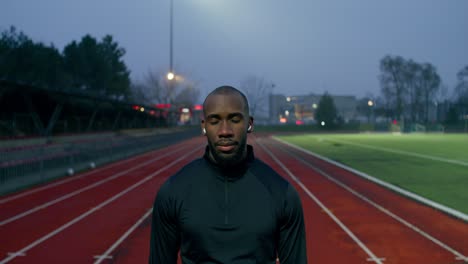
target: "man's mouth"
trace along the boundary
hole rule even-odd
[[[224,152],[228,152],[232,151],[235,147],[236,143],[234,142],[218,142],[216,145],[216,147],[219,151]]]

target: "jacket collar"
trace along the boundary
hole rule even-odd
[[[209,153],[209,148],[210,147],[206,146],[205,151],[203,158],[206,160],[210,167],[217,171],[219,176],[224,179],[226,176],[230,180],[235,180],[243,176],[247,170],[249,166],[255,159],[253,148],[251,145],[247,145],[247,154],[245,160],[233,166],[226,167],[222,167],[217,164],[210,158]]]

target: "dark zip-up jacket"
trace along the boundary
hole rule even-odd
[[[245,162],[226,171],[220,168],[209,159],[207,149],[203,158],[192,161],[164,183],[157,194],[153,209],[149,264],[176,264],[179,249],[183,264],[201,263],[205,264],[212,263],[235,264],[266,263],[273,264],[278,256],[282,264],[307,264],[304,220],[301,202],[297,192],[292,185],[267,165],[254,157],[252,146],[248,145],[248,154]]]

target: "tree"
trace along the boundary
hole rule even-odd
[[[120,47],[119,47],[118,43],[113,40],[112,36],[106,35],[102,40],[99,46],[99,50],[102,57],[104,61],[103,65],[104,69],[103,72],[108,73],[105,77],[104,83],[106,89],[105,94],[115,96],[121,96],[126,97],[129,95],[130,91],[129,87],[130,83],[130,79],[129,78],[130,72],[127,68],[126,64],[123,62],[122,58],[125,54],[125,49]]]
[[[97,96],[102,96],[114,99],[124,99],[130,95],[130,87],[129,72],[122,58],[126,51],[117,44],[109,34],[99,42],[89,35],[84,36],[79,43],[74,41],[67,45],[61,54],[53,45],[47,46],[41,43],[35,43],[22,32],[18,32],[12,26],[9,30],[2,32],[0,40],[0,78],[16,82],[27,83],[38,87],[59,90],[74,90]]]
[[[32,42],[23,32],[17,32],[15,27],[11,26],[9,30],[2,31],[0,42],[0,78],[12,80],[15,80],[21,76],[19,75],[25,75],[24,70],[20,70],[16,58],[21,55],[18,51],[19,47],[31,46]]]
[[[431,63],[426,63],[422,65],[421,80],[422,84],[421,88],[423,96],[424,102],[424,121],[427,123],[429,120],[429,109],[432,104],[437,93],[440,88],[441,80],[440,76],[438,74],[436,69]]]
[[[458,116],[463,118],[460,119],[464,119],[465,126],[465,132],[468,132],[468,65],[467,65],[457,73],[457,84],[455,88],[455,94],[456,98],[455,99],[458,111]]]
[[[429,115],[429,110],[435,99],[440,88],[441,79],[437,72],[436,68],[432,64],[428,63],[421,64],[411,60],[406,60],[400,56],[392,57],[387,55],[381,60],[380,65],[381,74],[379,76],[382,88],[382,94],[387,98],[387,103],[397,119],[402,120],[408,113],[414,123],[423,120],[428,123]]]
[[[403,71],[404,77],[404,82],[407,88],[408,96],[409,107],[411,119],[412,122],[418,122],[421,117],[422,111],[422,93],[423,95],[421,81],[422,69],[421,65],[417,63],[412,60],[408,60],[410,61],[405,62]]]
[[[180,76],[176,76],[171,85],[164,75],[153,71],[149,71],[144,78],[143,82],[132,85],[135,98],[139,98],[140,102],[147,102],[153,104],[174,104],[178,106],[183,106],[188,107],[194,105],[197,101],[200,95],[200,91],[198,87],[198,83],[190,80],[187,76],[182,79]]]
[[[402,118],[405,102],[406,87],[404,81],[405,77],[405,73],[404,68],[405,62],[403,58],[399,56],[393,57],[387,55],[382,59],[380,63],[380,67],[381,73],[379,77],[382,87],[382,92],[387,99],[389,104],[393,105],[395,109],[396,118],[400,119]]]
[[[263,78],[258,77],[254,75],[250,75],[241,80],[240,86],[240,90],[242,90],[246,96],[249,102],[250,112],[251,116],[255,116],[261,113],[266,113],[267,109],[266,108],[268,104],[269,95],[273,92],[274,86],[272,82],[267,81]]]
[[[130,86],[131,94],[129,98],[129,101],[137,104],[141,104],[148,105],[153,104],[153,101],[149,99],[148,92],[149,92],[146,85],[141,82],[137,81],[133,81]]]
[[[154,103],[165,104],[171,104],[175,103],[175,98],[177,94],[179,86],[176,82],[171,85],[164,75],[157,72],[148,71],[143,81],[143,85],[145,92],[147,100]],[[174,78],[173,82],[177,81]]]
[[[68,73],[73,76],[72,83],[73,87],[92,95],[110,97],[114,99],[121,99],[129,96],[130,92],[130,82],[129,75],[130,73],[122,59],[125,53],[124,49],[119,47],[118,43],[114,42],[112,36],[106,35],[100,43],[93,37],[89,35],[85,35],[80,42],[73,41],[65,47],[63,52],[65,68]]]
[[[316,120],[321,127],[328,128],[333,128],[336,126],[337,114],[337,110],[332,97],[327,93],[329,92],[325,92],[323,96],[321,98],[319,102],[315,117]],[[324,125],[322,125],[322,122],[324,122]]]
[[[191,107],[191,106],[195,105],[200,95],[200,91],[196,86],[195,84],[187,84],[183,86],[183,87],[177,95],[176,94],[175,102],[179,105],[187,107]]]
[[[451,105],[453,106],[450,106],[446,114],[445,119],[445,124],[448,125],[455,125],[458,123],[459,119],[459,115],[455,106]]]
[[[11,27],[9,30],[2,32],[0,40],[0,78],[12,81],[26,83],[44,88],[53,89],[61,89],[69,84],[67,82],[68,78],[63,70],[63,60],[59,51],[53,45],[47,46],[41,43],[35,43],[22,32],[17,32],[15,27]]]
[[[467,65],[457,73],[457,84],[455,88],[456,102],[465,109],[468,109],[468,65]]]

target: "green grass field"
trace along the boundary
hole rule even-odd
[[[341,163],[437,202],[468,214],[468,134],[337,134],[303,134],[299,135],[276,136],[279,138]]]

